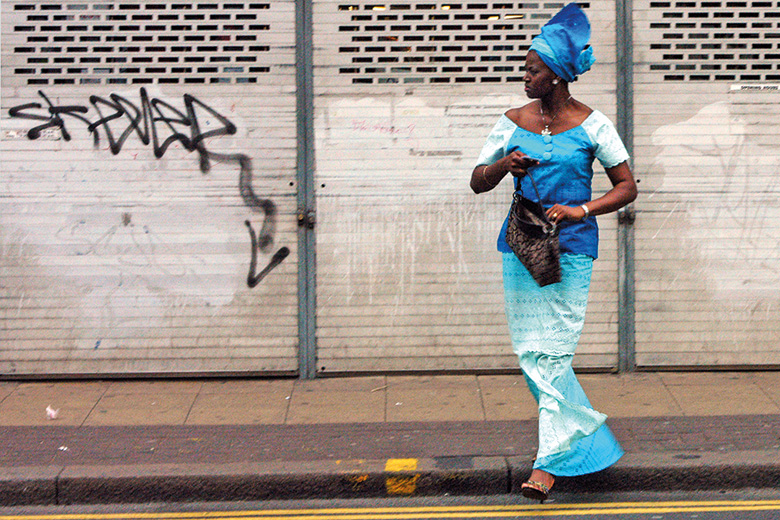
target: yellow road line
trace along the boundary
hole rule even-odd
[[[407,507],[310,509],[282,509],[270,510],[206,512],[135,513],[29,515],[0,516],[0,520],[250,520],[254,518],[265,520],[276,519],[287,520],[393,520],[467,518],[483,517],[488,518],[546,516],[563,515],[577,516],[637,514],[756,511],[780,510],[780,500],[747,500],[743,501],[720,501],[642,502],[542,505]]]

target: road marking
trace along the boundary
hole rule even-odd
[[[385,471],[391,472],[408,471],[416,471],[418,466],[418,459],[412,459],[388,459],[385,465]]]
[[[406,475],[399,475],[387,476],[385,483],[386,491],[389,496],[409,496],[415,493],[420,474]],[[385,466],[385,472],[391,473],[396,472],[413,472],[417,470],[418,464],[418,459],[387,459]]]
[[[544,517],[560,515],[577,516],[643,514],[696,513],[709,512],[768,511],[775,510],[780,511],[780,500],[767,500],[749,501],[649,502],[537,505],[413,507],[307,509],[287,509],[244,511],[145,513],[75,514],[27,515],[0,516],[0,520],[253,520],[399,520],[465,518],[501,518]]]

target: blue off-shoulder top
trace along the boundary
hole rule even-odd
[[[615,167],[628,159],[629,155],[612,122],[600,112],[595,110],[578,126],[557,134],[547,136],[531,132],[519,127],[505,115],[501,117],[489,135],[476,164],[491,164],[516,150],[539,160],[540,165],[528,169],[538,188],[542,205],[547,208],[557,203],[569,206],[581,206],[592,199],[593,161],[597,158],[604,168]],[[584,221],[566,221],[561,223],[559,237],[561,253],[585,254],[595,259],[598,255],[598,225],[595,217],[591,216]],[[508,217],[508,211],[497,240],[497,250],[508,253],[512,251],[505,240]],[[521,182],[523,196],[534,200],[539,200],[530,179],[526,176]],[[515,190],[519,181],[515,178]]]

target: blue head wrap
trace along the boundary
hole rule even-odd
[[[541,30],[541,34],[533,39],[530,49],[536,51],[544,63],[557,75],[568,82],[572,82],[581,74],[589,70],[595,60],[592,49],[589,44],[590,36],[590,24],[586,15],[576,3],[570,3],[555,15]]]

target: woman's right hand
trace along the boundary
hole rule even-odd
[[[520,178],[524,177],[527,173],[528,168],[539,165],[539,161],[518,151],[514,151],[502,159],[502,166],[504,170],[510,173],[514,176]]]

